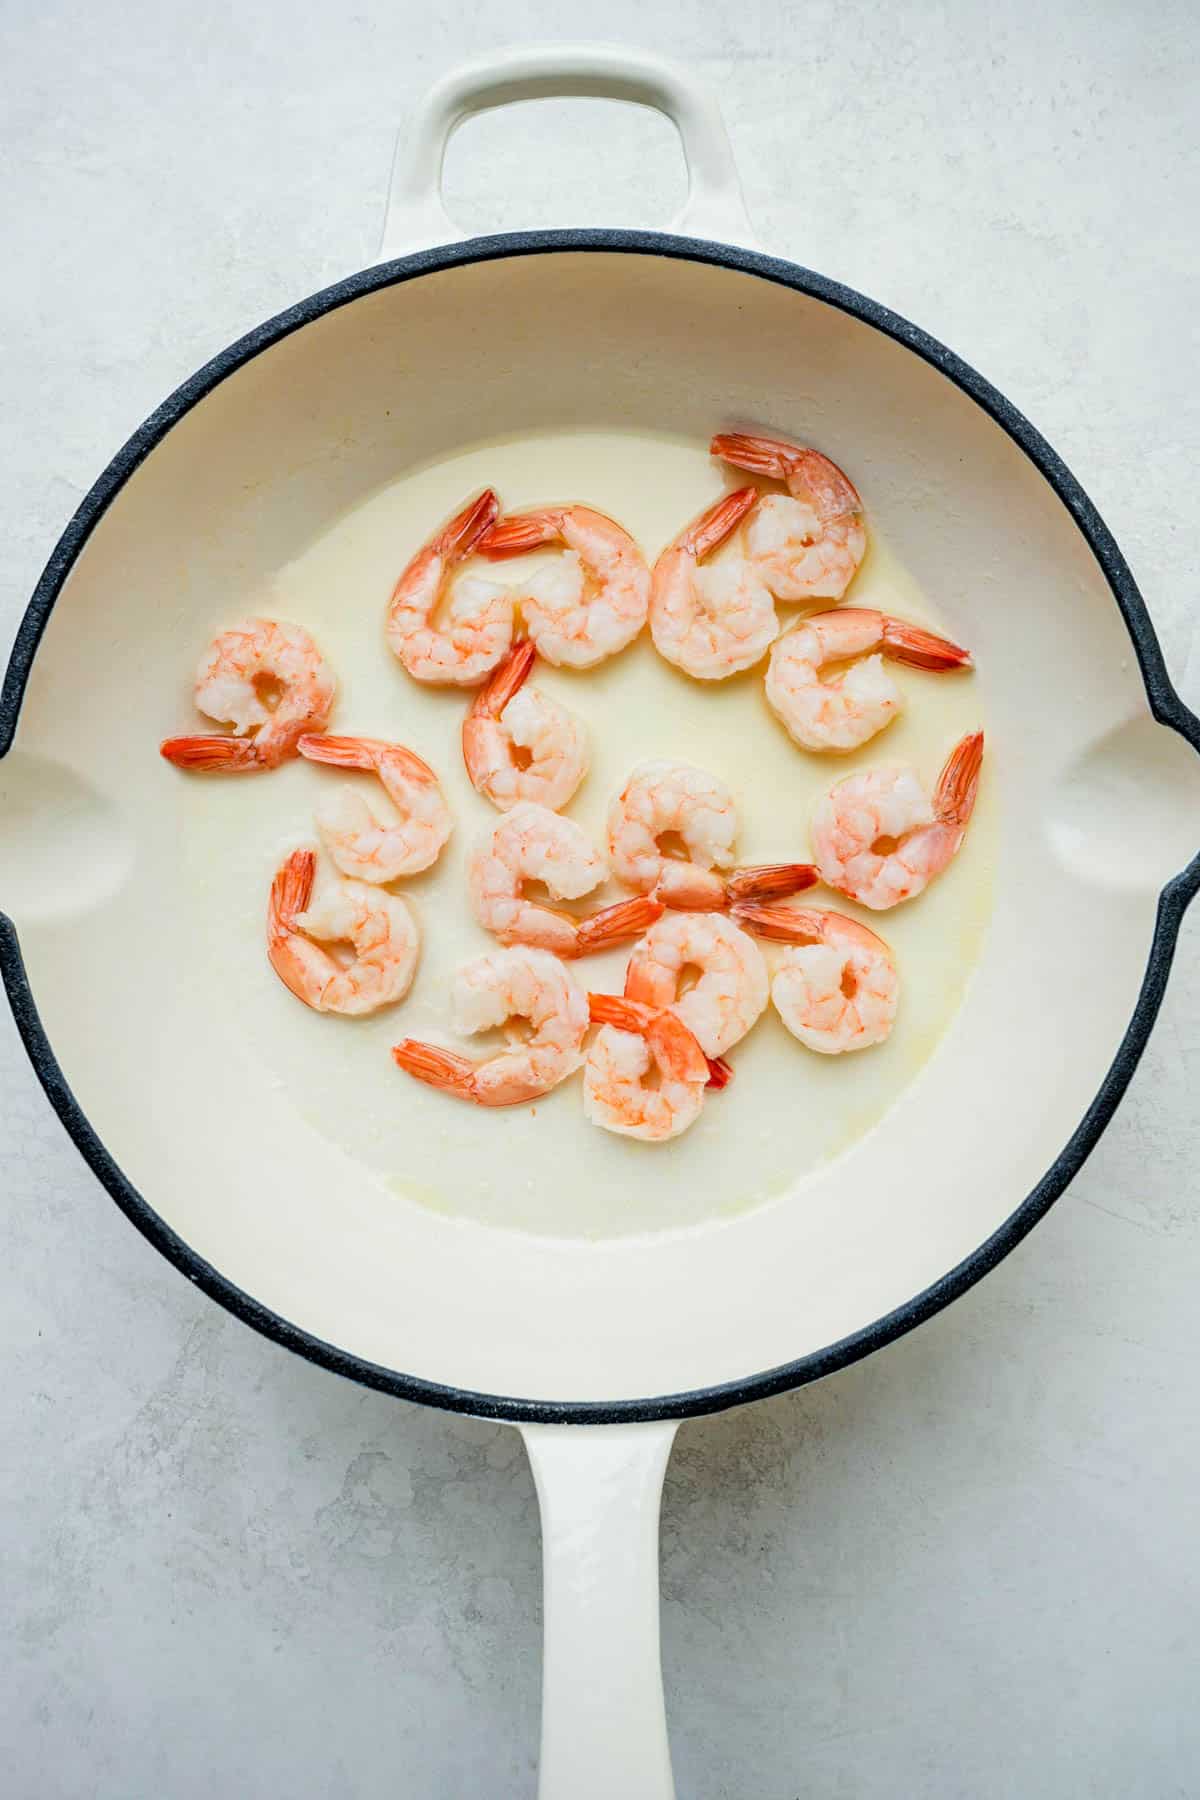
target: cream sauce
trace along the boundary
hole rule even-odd
[[[355,1156],[403,1202],[504,1227],[587,1239],[681,1227],[762,1204],[869,1131],[918,1073],[951,1021],[979,955],[991,907],[997,819],[986,765],[978,808],[963,849],[950,869],[916,902],[865,919],[893,945],[902,981],[899,1019],[888,1043],[857,1055],[823,1059],[794,1042],[771,1009],[733,1055],[737,1077],[684,1136],[664,1146],[642,1146],[600,1131],[584,1119],[577,1076],[532,1107],[489,1113],[433,1092],[397,1071],[388,1050],[403,1035],[456,1044],[449,1025],[449,984],[457,963],[491,945],[468,912],[463,865],[470,845],[499,815],[467,782],[458,737],[469,694],[414,684],[384,646],[385,603],[400,568],[433,526],[482,485],[495,485],[506,510],[575,497],[611,513],[632,531],[650,557],[724,485],[702,445],[669,437],[585,431],[480,443],[434,465],[410,470],[324,530],[267,586],[211,619],[214,631],[248,610],[293,620],[309,629],[338,671],[339,691],[330,730],[401,740],[437,770],[457,821],[454,835],[433,871],[397,886],[416,909],[424,939],[421,966],[407,1001],[364,1021],[318,1016],[299,1005],[270,973],[263,947],[263,917],[271,872],[292,845],[316,841],[311,807],[325,784],[369,779],[296,761],[267,776],[178,781],[180,844],[188,868],[192,942],[229,998],[230,1017],[246,1047],[286,1089],[303,1118]],[[911,761],[928,784],[959,736],[984,724],[985,673],[945,678],[894,668],[907,708],[884,734],[845,758],[798,751],[765,705],[760,668],[721,684],[694,683],[658,658],[646,632],[627,652],[587,674],[537,667],[535,682],[587,721],[592,769],[567,812],[602,844],[606,806],[636,762],[660,756],[692,761],[724,777],[741,803],[740,856],[746,863],[808,857],[808,819],[819,795],[844,774],[881,761]],[[875,536],[849,598],[956,635],[953,606],[940,611]],[[582,984],[619,990],[626,953],[619,951],[573,965]],[[611,882],[587,904],[623,897]],[[845,904],[824,890],[813,890],[813,904]],[[523,564],[497,565],[502,579],[515,579]],[[386,811],[381,789],[371,784],[371,803]]]

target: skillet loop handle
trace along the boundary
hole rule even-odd
[[[660,1663],[658,1537],[661,1490],[676,1427],[674,1423],[601,1426],[520,1426],[536,1484],[541,1513],[544,1573],[544,1656],[539,1800],[674,1800]]]
[[[585,45],[575,47],[551,45],[507,53],[462,66],[442,79],[430,92],[415,116],[407,143],[402,136],[396,149],[379,260],[385,260],[423,248],[460,241],[463,236],[443,209],[441,186],[445,151],[452,133],[470,116],[515,102],[549,97],[598,97],[624,100],[657,109],[672,121],[680,136],[689,176],[688,198],[672,229],[680,234],[750,244],[755,242],[743,201],[732,152],[719,107],[712,93],[686,69],[647,53],[617,46]]]

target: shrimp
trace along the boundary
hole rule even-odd
[[[714,436],[709,453],[736,466],[787,483],[788,496],[768,495],[761,500],[746,530],[747,549],[765,583],[778,600],[842,599],[866,552],[862,503],[852,484],[838,466],[817,451],[772,438],[737,433]]]
[[[519,586],[519,599],[527,629],[540,654],[548,663],[577,669],[590,668],[621,650],[639,634],[647,618],[651,576],[642,552],[626,530],[606,515],[581,505],[547,507],[509,516],[497,522],[478,546],[484,555],[495,559],[521,554],[548,544],[565,544],[566,550],[551,566],[537,570]]]
[[[728,879],[716,872],[734,865],[738,818],[732,793],[722,781],[699,768],[664,759],[638,765],[610,807],[607,820],[607,842],[610,864],[619,878],[640,892],[652,892],[668,906],[688,910],[720,910],[729,900],[781,896],[811,885],[819,878],[812,864],[768,865],[742,870]],[[667,854],[659,840],[669,836],[681,839],[687,859]]]
[[[902,695],[884,667],[884,658],[933,672],[972,667],[970,653],[922,628],[872,610],[846,608],[813,616],[782,636],[773,646],[765,680],[766,699],[796,742],[809,750],[851,750],[883,729],[903,706]],[[866,657],[840,676],[822,678],[826,665],[856,657]]]
[[[581,721],[552,699],[525,684],[537,653],[531,639],[518,643],[477,694],[462,726],[463,757],[472,785],[504,812],[523,800],[535,801],[555,811],[568,804],[588,769],[587,733]]]
[[[619,903],[582,919],[524,898],[523,889],[526,881],[542,881],[553,899],[578,898],[592,891],[605,878],[605,864],[579,825],[533,802],[520,802],[480,841],[469,862],[468,877],[472,905],[479,923],[506,944],[527,943],[569,959],[609,947],[620,939],[638,935],[664,913],[663,903],[644,896]]]
[[[662,1142],[686,1130],[700,1114],[711,1077],[709,1063],[696,1038],[675,1013],[607,994],[588,994],[591,1019],[603,1026],[589,1049],[584,1071],[584,1105],[587,1118],[608,1131],[646,1141]],[[646,1081],[653,1073],[657,1084]]]
[[[654,644],[662,656],[694,678],[720,681],[758,662],[778,633],[778,623],[773,598],[754,565],[744,559],[707,569],[702,560],[723,543],[757,503],[757,490],[750,486],[723,496],[688,525],[660,555],[654,567],[649,617]]]
[[[397,822],[383,825],[356,791],[346,786],[318,803],[315,820],[330,855],[342,874],[372,883],[387,883],[431,867],[453,830],[453,822],[435,773],[415,753],[402,746],[373,739],[305,735],[297,745],[305,759],[339,767],[375,771],[401,816]]]
[[[238,772],[273,768],[295,754],[299,738],[309,731],[321,731],[328,721],[337,685],[331,669],[309,634],[298,625],[262,618],[250,618],[219,634],[208,647],[197,668],[194,691],[195,706],[211,718],[232,724],[236,735],[202,735],[167,738],[159,747],[163,758],[187,770]]]
[[[275,875],[270,892],[267,921],[267,953],[273,969],[294,995],[316,1011],[365,1015],[400,1001],[411,987],[419,952],[419,937],[415,920],[403,900],[359,881],[342,880],[315,906],[310,906],[315,870],[314,851],[302,849],[293,852]],[[353,945],[356,960],[344,967],[321,944],[344,942]]]
[[[479,541],[498,517],[499,503],[494,492],[487,488],[477,499],[467,504],[415,554],[397,581],[388,606],[385,629],[389,646],[413,678],[424,683],[474,686],[484,679],[507,655],[513,636],[515,613],[512,595],[501,585],[477,576],[460,577],[441,624],[436,623],[455,570],[479,548]]]
[[[732,916],[759,934],[797,947],[787,949],[771,986],[771,995],[784,1026],[803,1044],[822,1054],[836,1054],[863,1049],[884,1041],[892,1031],[897,1009],[899,984],[895,961],[890,947],[867,927],[836,911],[807,908],[736,906]]]
[[[393,1058],[403,1070],[432,1086],[482,1106],[498,1107],[522,1104],[548,1092],[576,1070],[583,1061],[582,1046],[589,1022],[588,1002],[564,964],[543,950],[525,946],[491,951],[458,968],[453,984],[454,1028],[464,1036],[504,1025],[511,1019],[527,1020],[532,1030],[524,1041],[513,1031],[511,1047],[479,1063],[434,1045],[407,1038],[393,1048]]]
[[[746,932],[720,914],[672,913],[654,924],[633,950],[626,972],[625,997],[658,1008],[669,1007],[688,1027],[710,1059],[719,1058],[749,1031],[767,1006],[770,979],[761,950]],[[699,969],[699,981],[685,993],[680,993],[681,978],[690,966]]]
[[[961,846],[975,802],[984,746],[982,731],[964,737],[948,756],[930,802],[916,774],[908,767],[886,767],[863,770],[836,784],[817,806],[812,829],[817,866],[824,882],[872,910],[884,910],[920,893],[950,862]]]

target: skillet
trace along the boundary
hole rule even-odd
[[[257,328],[206,365],[161,406],[105,469],[55,548],[22,621],[0,699],[0,967],[24,1044],[57,1113],[118,1206],[180,1271],[249,1324],[326,1367],[408,1399],[521,1424],[542,1503],[546,1570],[546,1660],[541,1787],[545,1797],[672,1793],[658,1662],[657,1508],[675,1423],[816,1379],[887,1343],[963,1293],[1028,1232],[1080,1168],[1127,1086],[1158,1010],[1183,912],[1200,883],[1193,757],[1200,725],[1173,692],[1140,594],[1114,540],[1063,462],[1001,395],[939,343],[860,294],[754,249],[716,107],[684,72],[627,50],[553,48],[462,70],[433,91],[394,172],[381,260]],[[861,1134],[821,1161],[803,1160],[745,1206],[715,1176],[693,1212],[634,1212],[634,1228],[600,1232],[579,1213],[510,1230],[453,1184],[440,1205],[326,1128],[304,1086],[313,1041],[281,996],[214,980],[213,942],[256,943],[262,891],[214,876],[224,829],[270,862],[263,808],[307,804],[293,769],[236,790],[182,783],[152,752],[165,730],[186,727],[187,665],[224,614],[262,608],[262,593],[334,578],[348,516],[370,552],[372,506],[472,445],[577,434],[703,442],[715,426],[790,422],[860,476],[874,528],[927,591],[946,597],[980,668],[994,878],[980,885],[969,982],[929,1055]],[[677,123],[690,169],[689,200],[676,230],[519,232],[458,242],[438,196],[448,134],[472,111],[547,94],[604,94],[658,107]],[[517,1202],[516,1126],[499,1140],[498,1207]],[[345,702],[372,703],[367,667],[351,664]],[[439,1149],[449,1168],[469,1128],[456,1117]]]

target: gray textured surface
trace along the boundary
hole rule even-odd
[[[1190,925],[1158,1033],[1119,1117],[1069,1196],[996,1275],[920,1333],[819,1388],[683,1430],[668,1478],[663,1542],[666,1681],[681,1795],[687,1799],[1180,1797],[1200,1793],[1197,1572],[1200,979]],[[538,1709],[538,1541],[532,1487],[516,1435],[360,1393],[259,1340],[195,1293],[131,1231],[78,1160],[35,1086],[6,1015],[0,1022],[3,1390],[0,1786],[9,1800],[142,1800],[530,1795]],[[1200,158],[1195,123],[1200,18],[1191,4],[919,5],[891,15],[861,1],[746,7],[608,4],[605,34],[690,57],[721,90],[755,223],[768,244],[878,295],[952,344],[1033,416],[1092,492],[1133,562],[1184,690],[1200,699],[1200,657],[1189,671],[1197,604],[1196,256],[1187,228],[1200,214]],[[0,13],[4,173],[2,618],[5,642],[56,533],[111,450],[180,378],[250,323],[371,257],[394,127],[429,80],[463,54],[512,41],[588,34],[580,0],[424,7],[158,5],[8,0]],[[451,200],[466,225],[661,220],[680,188],[667,126],[564,104],[471,127],[451,158]]]

